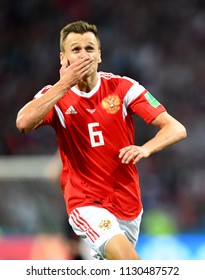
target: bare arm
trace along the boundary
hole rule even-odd
[[[166,112],[163,112],[153,120],[151,124],[157,127],[159,130],[156,135],[142,146],[137,146],[133,145],[125,147],[121,149],[119,154],[119,158],[122,158],[122,163],[128,164],[131,160],[135,164],[142,158],[147,158],[152,154],[164,149],[169,146],[178,142],[182,140],[187,136],[185,127],[178,121]]]
[[[87,56],[74,63],[69,66],[67,65],[67,61],[63,61],[62,66],[60,70],[60,78],[58,82],[51,88],[41,97],[33,100],[29,102],[18,112],[16,121],[16,125],[20,132],[26,133],[33,130],[38,125],[42,122],[45,116],[52,108],[65,94],[69,89],[80,81],[89,70],[93,61],[94,60]]]

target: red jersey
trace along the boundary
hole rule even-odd
[[[93,205],[105,208],[115,215],[118,219],[130,220],[136,218],[142,209],[142,205],[138,174],[137,168],[133,163],[123,164],[119,158],[119,150],[126,146],[134,144],[134,127],[133,114],[137,114],[149,124],[157,115],[166,110],[144,87],[137,82],[127,77],[116,76],[110,73],[98,72],[98,84],[88,93],[79,91],[76,87],[72,87],[58,102],[49,113],[45,116],[43,125],[51,125],[54,129],[56,133],[63,165],[61,177],[61,185],[67,209],[68,215],[74,208],[89,205]],[[34,97],[38,98],[47,91],[50,86],[46,86]]]

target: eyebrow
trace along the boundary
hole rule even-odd
[[[79,42],[75,42],[71,44],[71,47],[79,44]],[[94,46],[95,44],[92,42],[88,42],[85,44],[90,44]]]

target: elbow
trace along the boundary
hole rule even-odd
[[[26,132],[25,126],[24,126],[22,121],[17,118],[16,122],[16,126],[19,131],[19,132],[23,133],[27,133]]]
[[[184,138],[183,139],[187,138],[187,131],[184,127]]]
[[[36,129],[38,125],[39,125],[44,121],[42,120],[38,122],[33,121],[29,118],[24,115],[19,115],[21,116],[17,116],[16,122],[16,126],[18,130],[22,133],[28,133]]]
[[[186,128],[182,125],[181,124],[179,131],[178,130],[179,140],[183,140],[187,138],[187,132]]]
[[[21,117],[17,117],[16,122],[16,126],[18,130],[22,133],[26,133],[30,131],[27,126],[26,123],[26,121]]]

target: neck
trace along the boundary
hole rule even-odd
[[[98,80],[98,77],[97,72],[95,75],[87,77],[83,79],[78,83],[77,87],[79,90],[83,92],[87,92],[87,93],[91,91],[96,85]]]

